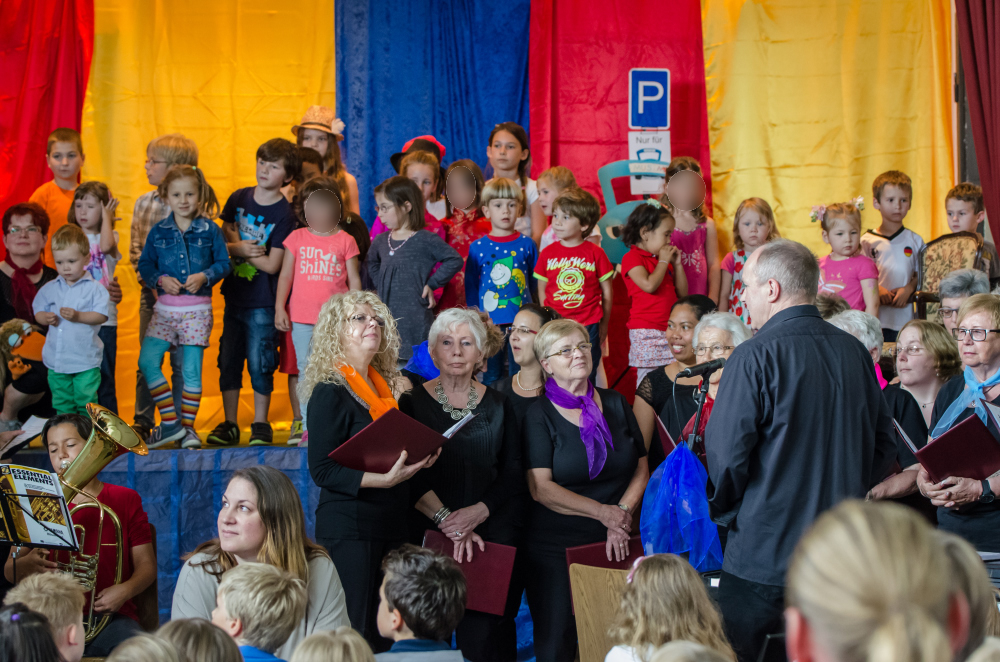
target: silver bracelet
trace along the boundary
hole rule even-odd
[[[436,526],[440,525],[442,521],[443,521],[450,515],[452,511],[443,505],[435,514],[432,519]]]

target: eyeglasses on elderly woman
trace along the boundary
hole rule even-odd
[[[380,327],[385,327],[386,323],[384,319],[378,316],[371,316],[364,314],[355,314],[349,318],[351,322],[360,326],[367,326],[372,320]]]
[[[940,320],[950,319],[956,316],[958,312],[958,308],[952,308],[940,307],[937,312],[937,315]]]
[[[547,355],[543,358],[550,358],[556,356],[560,356],[564,358],[568,358],[572,355],[574,351],[579,350],[586,355],[591,351],[593,344],[589,342],[584,342],[574,347],[567,347]]]
[[[735,350],[735,346],[727,346],[719,344],[714,344],[710,346],[699,346],[695,348],[695,353],[699,356],[703,356],[707,354],[714,355],[720,355],[727,351]]]
[[[976,328],[972,329],[960,328],[954,328],[952,333],[956,340],[960,342],[968,335],[975,342],[982,342],[986,340],[987,335],[991,332],[996,333],[1000,333],[1000,329],[984,329]]]

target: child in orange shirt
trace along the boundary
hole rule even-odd
[[[84,156],[81,136],[77,131],[67,128],[58,128],[48,136],[46,160],[54,178],[38,187],[28,200],[37,203],[46,211],[50,220],[49,237],[53,236],[56,231],[67,223],[67,216],[74,199],[74,193],[78,183],[78,176],[84,162]],[[51,267],[55,267],[53,258],[50,252],[44,255],[45,263]]]

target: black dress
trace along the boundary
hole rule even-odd
[[[619,503],[634,475],[640,458],[646,456],[645,444],[635,416],[622,395],[613,390],[597,389],[602,402],[604,416],[612,434],[613,448],[608,448],[606,463],[597,478],[590,480],[585,447],[580,438],[580,428],[564,418],[547,397],[542,397],[528,410],[524,423],[525,465],[529,470],[543,468],[552,470],[552,479],[557,485],[602,504],[615,505]],[[534,623],[535,654],[538,662],[573,661],[577,646],[577,633],[571,606],[569,578],[565,554],[565,548],[607,541],[607,529],[600,521],[586,517],[560,514],[535,501],[531,506],[525,534],[525,557],[528,565],[527,596]]]
[[[518,430],[520,431],[526,414],[531,405],[538,401],[539,396],[529,397],[522,396],[515,391],[513,384],[514,376],[510,376],[496,381],[490,386],[495,390],[505,395],[512,405],[517,419]]]
[[[491,516],[474,530],[487,542],[516,546],[520,543],[521,518],[529,499],[521,455],[519,428],[513,407],[505,396],[488,387],[474,411],[476,417],[455,434],[443,447],[441,455],[432,467],[417,474],[411,481],[412,500],[416,501],[429,491],[433,491],[445,506],[453,511],[482,502],[488,509]],[[517,659],[515,619],[519,607],[523,581],[516,577],[512,581],[505,612],[502,617],[468,610],[456,629],[457,646],[471,662],[493,661],[502,662]],[[400,396],[399,405],[401,411],[434,430],[444,432],[456,422],[422,385]],[[425,530],[435,528],[431,519],[413,509],[411,533],[419,544]]]
[[[939,507],[937,511],[939,528],[963,537],[975,547],[977,551],[992,552],[1000,552],[1000,498],[989,504],[972,503],[955,510]],[[965,387],[964,377],[960,375],[943,386],[935,401],[931,425],[932,430],[950,404],[961,394]],[[967,408],[958,417],[953,426],[975,414],[973,408]],[[988,416],[987,429],[1000,442],[1000,433]],[[1000,405],[1000,397],[991,401],[995,405]]]
[[[321,490],[316,513],[316,538],[328,551],[340,575],[344,589],[348,613],[352,626],[360,632],[376,650],[387,650],[390,643],[379,635],[376,620],[379,598],[378,592],[382,580],[381,563],[385,554],[406,542],[407,513],[410,507],[410,487],[407,481],[386,489],[360,487],[364,472],[345,467],[327,457],[330,453],[373,421],[365,405],[346,385],[321,383],[316,386],[308,401],[309,436],[308,455],[310,474]]]
[[[928,430],[918,403],[910,393],[897,384],[889,384],[882,390],[894,418],[917,448],[922,448],[927,442]],[[936,509],[929,500],[918,492],[892,500],[911,507],[921,513],[933,524],[937,524]],[[916,458],[901,436],[896,434],[897,450],[896,461],[900,470],[918,463]]]
[[[32,414],[45,418],[52,416],[51,397],[47,379],[48,371],[42,361],[23,359],[31,368],[20,378],[13,381],[8,373],[7,383],[2,385],[1,394],[7,385],[11,385],[20,392],[26,395],[44,394],[41,400],[21,409],[18,415],[19,420],[26,421]],[[18,317],[13,304],[13,286],[11,277],[0,271],[0,325]],[[57,271],[43,264],[40,280],[35,284],[36,292],[44,285],[58,277]],[[26,321],[34,325],[39,326],[31,314]],[[48,330],[48,326],[41,326],[43,335]]]
[[[637,388],[636,395],[644,400],[660,418],[668,432],[675,441],[679,440],[684,427],[696,412],[697,408],[694,400],[698,387],[693,385],[675,384],[666,374],[663,367],[658,367],[647,374]],[[650,473],[665,460],[665,454],[656,431],[654,430],[648,455]]]

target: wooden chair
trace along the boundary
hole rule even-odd
[[[981,258],[983,249],[983,240],[976,232],[959,232],[942,236],[926,244],[919,253],[917,263],[917,290],[912,297],[916,307],[916,314],[919,319],[927,319],[928,313],[937,313],[935,304],[939,302],[938,293],[940,281],[950,273],[958,269],[975,268]],[[928,304],[932,305],[929,312]]]
[[[608,635],[608,630],[619,612],[622,592],[629,570],[609,569],[574,564],[569,567],[572,597],[575,610],[575,617],[579,642],[579,662],[602,662],[613,645]]]
[[[154,581],[144,590],[132,599],[136,607],[139,623],[143,630],[147,632],[154,632],[159,626],[158,591],[158,580],[154,578]],[[149,524],[150,528],[154,555],[154,560],[156,555],[156,530],[154,524]]]

